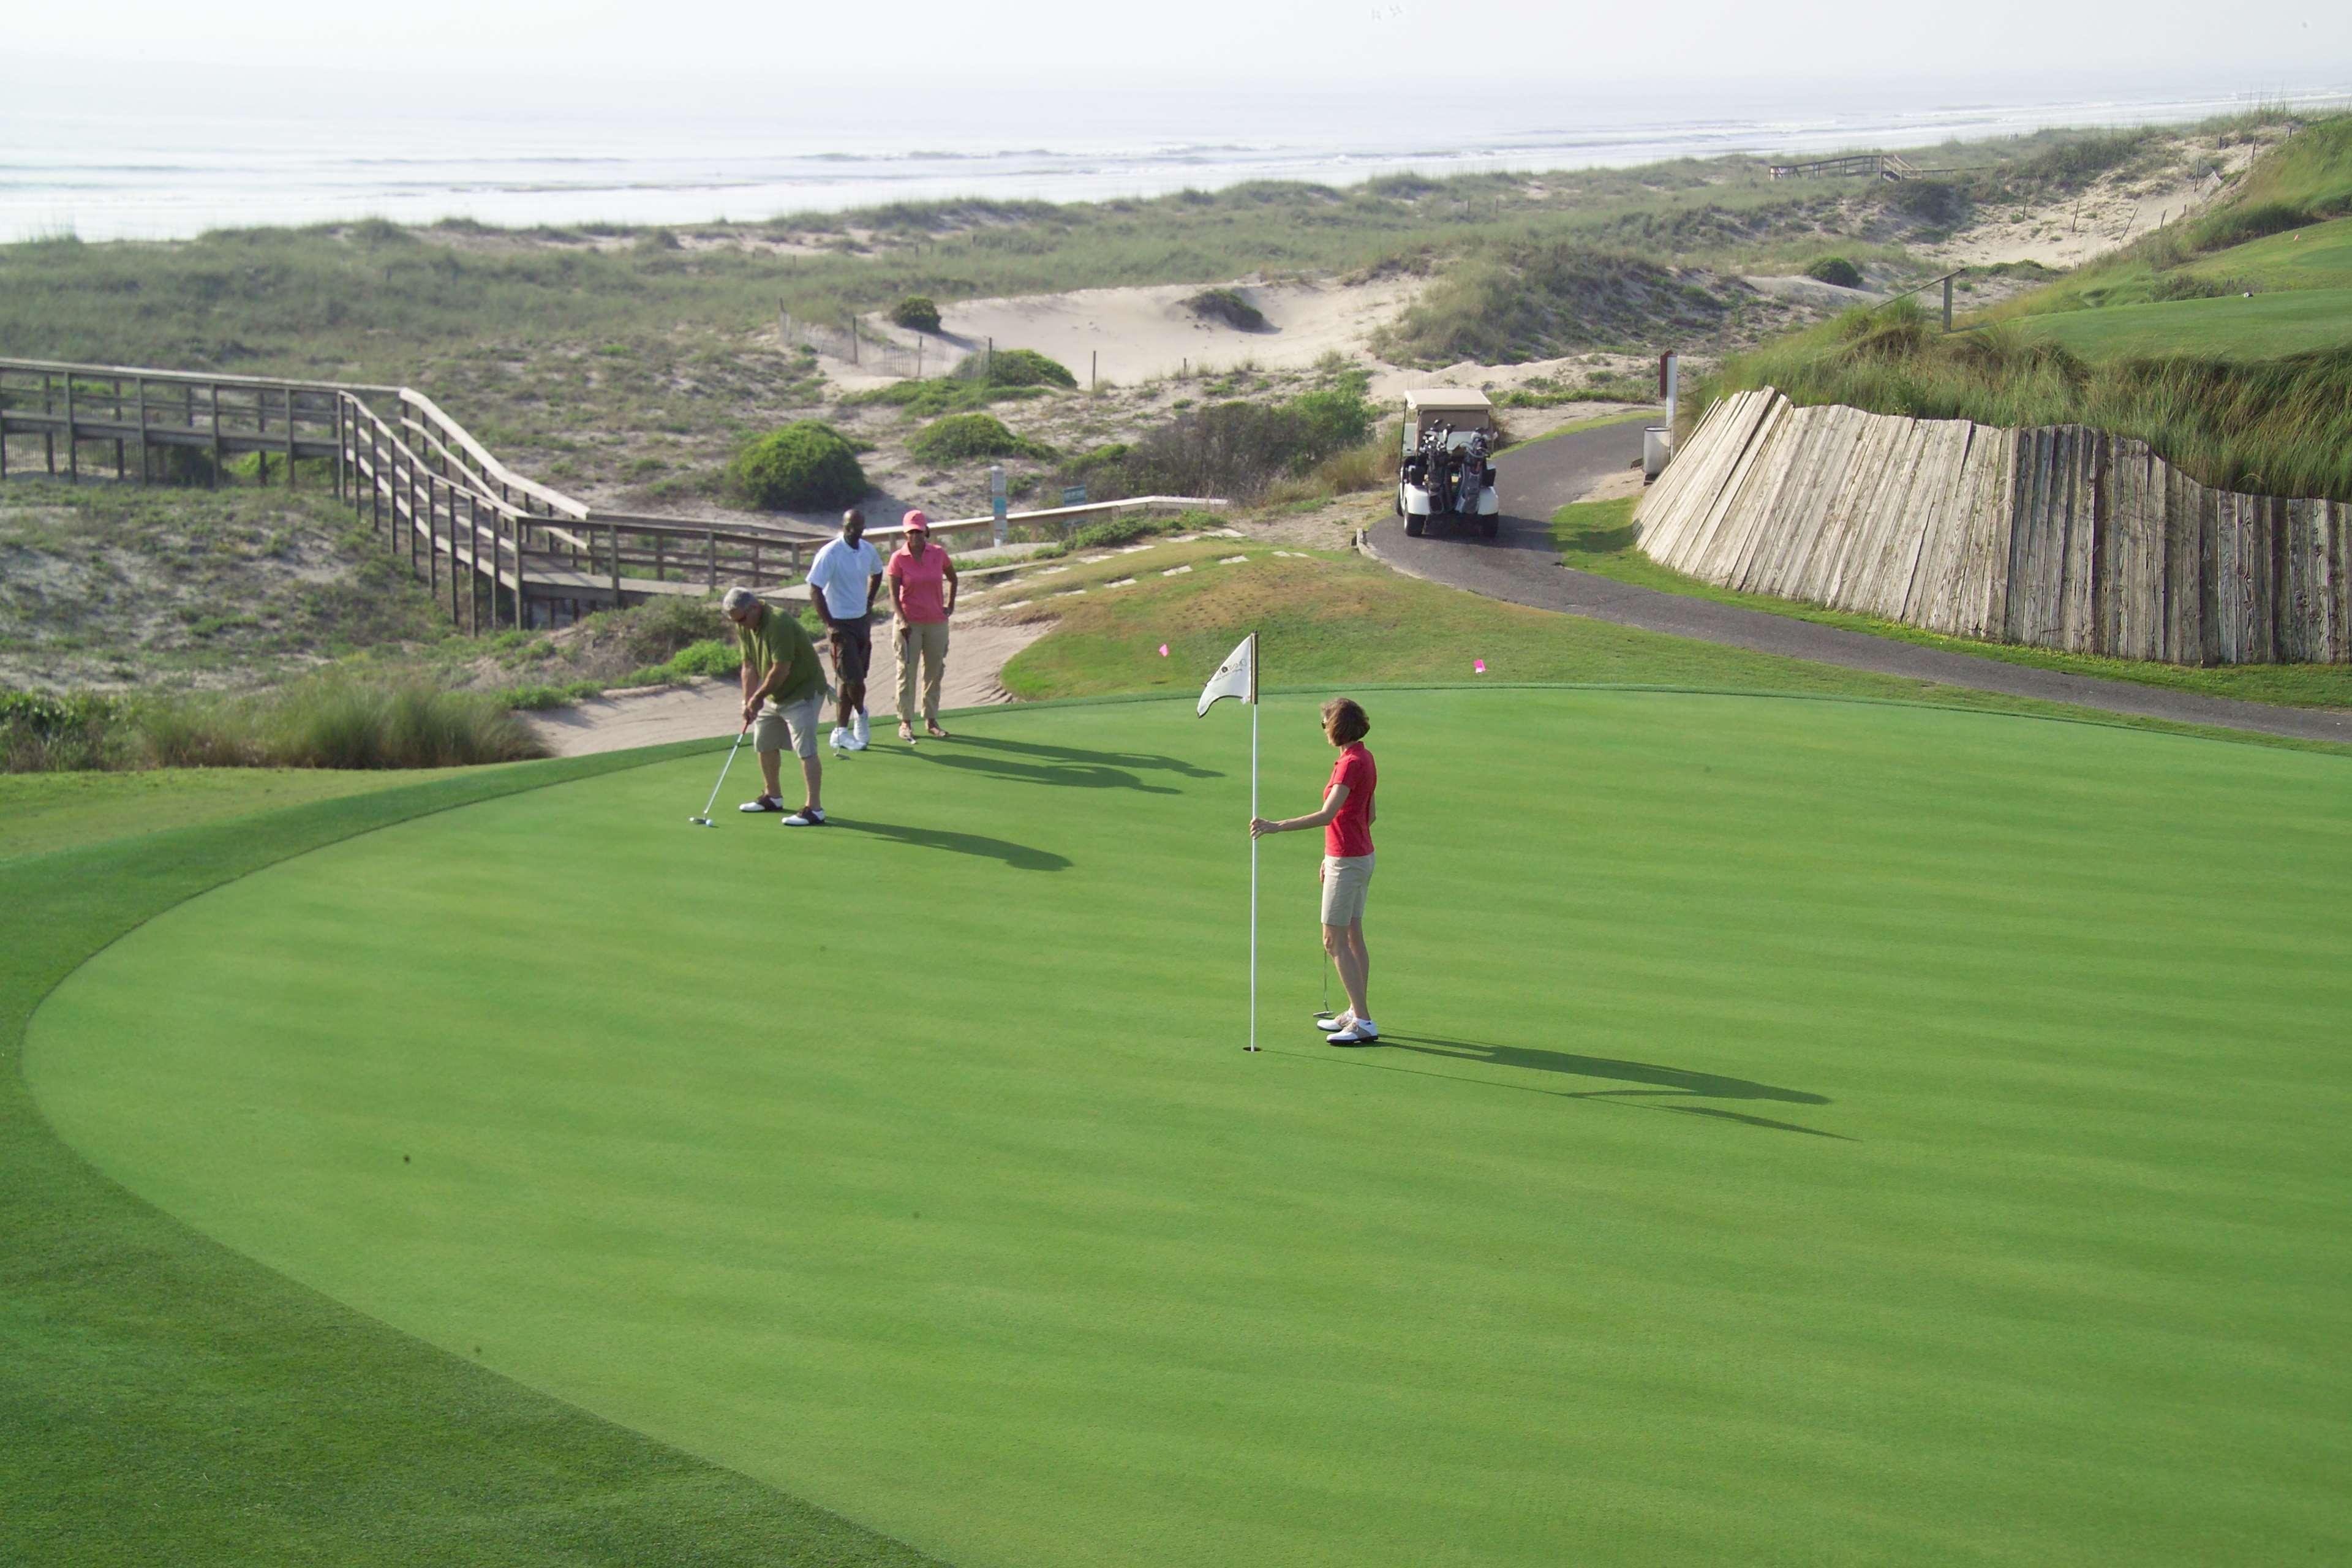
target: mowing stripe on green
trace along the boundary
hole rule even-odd
[[[1934,710],[1715,697],[1519,691],[1381,693],[1370,701],[1383,778],[1370,931],[1383,1048],[1341,1054],[1305,1031],[1318,993],[1311,835],[1266,844],[1266,1058],[1242,1055],[1247,716],[1150,703],[966,716],[961,743],[877,751],[827,768],[835,828],[797,832],[755,818],[693,830],[709,758],[646,766],[385,829],[222,887],[156,920],[76,973],[34,1019],[26,1073],[55,1125],[107,1173],[226,1244],[436,1344],[959,1563],[2214,1562],[2343,1553],[2347,1301],[2344,921],[2352,818],[2341,759]],[[1329,763],[1306,699],[1266,708],[1266,806],[1307,810]]]

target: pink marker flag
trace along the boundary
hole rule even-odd
[[[1169,657],[1169,647],[1164,643],[1159,646],[1158,651],[1160,656],[1163,658]]]
[[[1486,672],[1486,663],[1483,658],[1474,659],[1474,673],[1483,674]]]

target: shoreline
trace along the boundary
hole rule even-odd
[[[2266,109],[2315,114],[2352,107],[2352,83],[2270,94],[2164,92],[1968,101],[1927,110],[1762,102],[1734,106],[1730,118],[1696,99],[1675,115],[1638,119],[1605,100],[1590,105],[1585,123],[1538,123],[1531,108],[1463,127],[1452,148],[1398,139],[1367,89],[1363,124],[1332,129],[1271,113],[1204,130],[1184,119],[1087,140],[1017,121],[982,137],[953,127],[917,127],[872,153],[843,153],[826,143],[828,129],[777,121],[661,120],[627,138],[557,115],[525,125],[461,110],[400,129],[412,155],[388,169],[375,153],[383,129],[373,119],[297,121],[310,152],[293,159],[234,150],[267,145],[262,120],[225,116],[207,128],[232,150],[196,158],[164,137],[88,140],[26,108],[0,116],[17,169],[0,196],[0,246],[72,237],[87,243],[182,243],[212,232],[305,227],[378,219],[415,227],[472,224],[511,233],[551,226],[641,230],[673,226],[841,222],[903,203],[1099,205],[1269,182],[1350,191],[1380,178],[1570,174],[1724,157],[1800,160],[1858,149],[1910,151],[1962,142],[2193,123]]]

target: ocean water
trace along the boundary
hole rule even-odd
[[[1908,83],[1866,90],[1797,84],[1668,93],[1533,84],[1440,103],[1389,89],[1299,93],[1161,89],[1003,95],[968,85],[921,91],[646,89],[578,101],[520,102],[507,89],[442,83],[424,93],[310,81],[202,110],[93,98],[59,80],[0,79],[0,241],[75,233],[86,239],[187,237],[213,228],[322,223],[373,216],[413,224],[460,216],[495,225],[688,224],[950,197],[1061,201],[1141,196],[1271,178],[1344,184],[1379,174],[1621,166],[1680,156],[1812,154],[1863,146],[1911,149],[2056,126],[2188,121],[2246,108],[2256,95],[2154,82],[2093,93],[2041,83],[2002,88]],[[2352,103],[2352,82],[2263,89],[2261,102],[2320,107]]]

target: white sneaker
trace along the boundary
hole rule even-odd
[[[1349,1046],[1372,1043],[1380,1037],[1377,1028],[1370,1020],[1350,1020],[1346,1026],[1327,1036],[1327,1043],[1337,1046]]]
[[[826,825],[826,816],[822,809],[805,806],[782,819],[782,825],[791,827],[798,827]]]
[[[866,750],[870,741],[870,725],[868,716],[863,710],[854,716],[853,734],[856,744],[854,749]]]
[[[852,731],[846,742],[840,745],[841,750],[851,752],[863,752],[868,748],[869,742],[864,735]]]
[[[781,802],[772,796],[764,795],[752,801],[742,804],[738,809],[744,813],[760,813],[779,812],[782,810]]]
[[[1328,1015],[1318,1015],[1314,1026],[1318,1031],[1327,1034],[1348,1027],[1354,1022],[1351,1013],[1344,1009],[1339,1013]]]
[[[847,751],[852,749],[850,731],[844,727],[836,726],[831,731],[829,739],[832,748],[837,751]]]

